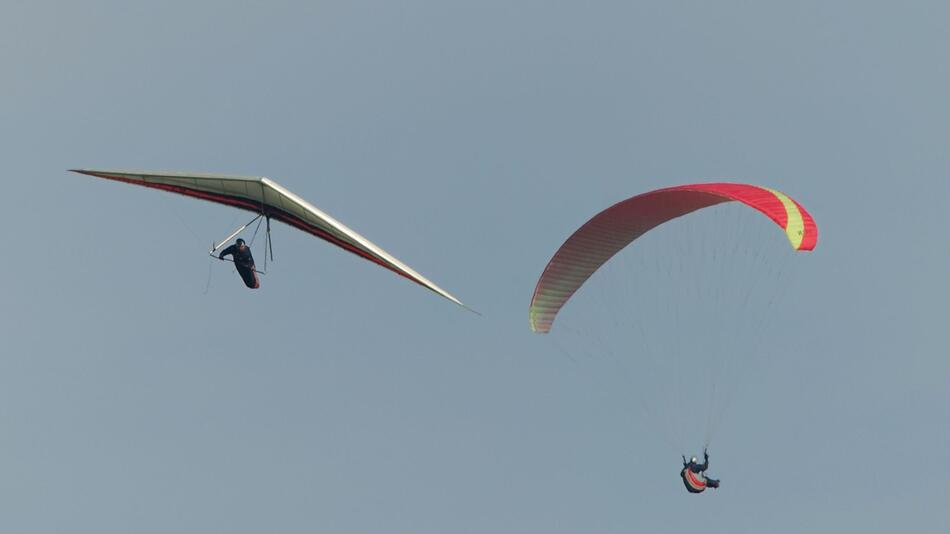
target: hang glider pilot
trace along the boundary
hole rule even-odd
[[[225,256],[231,255],[236,268],[247,287],[254,289],[259,288],[260,286],[253,257],[249,246],[247,246],[244,240],[239,238],[234,244],[226,248],[220,253],[218,257],[223,260]]]
[[[704,449],[704,461],[702,464],[698,463],[697,458],[693,456],[688,462],[683,456],[683,468],[680,474],[688,492],[693,493],[702,493],[707,487],[714,488],[718,488],[721,481],[705,477],[705,472],[708,468],[708,462],[709,458],[708,454]]]

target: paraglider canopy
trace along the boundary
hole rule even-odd
[[[396,273],[462,306],[462,302],[365,238],[269,178],[212,174],[110,170],[75,169],[71,172],[162,190],[231,206],[256,213],[264,217],[277,220],[320,238]]]
[[[791,198],[775,190],[752,185],[729,183],[710,183],[677,186],[648,192],[620,202],[601,212],[588,221],[565,242],[548,263],[537,284],[529,310],[530,326],[535,333],[547,333],[561,308],[591,275],[620,250],[650,230],[666,222],[700,209],[731,201],[738,201],[766,215],[784,230],[793,248],[799,251],[813,250],[817,242],[817,226],[805,209]]]

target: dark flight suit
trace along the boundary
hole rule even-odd
[[[257,275],[254,261],[250,247],[246,245],[243,251],[235,244],[224,249],[219,255],[219,259],[223,259],[226,255],[232,255],[235,266],[246,286],[253,289],[259,288],[260,284]]]

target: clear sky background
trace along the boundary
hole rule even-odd
[[[775,532],[947,532],[950,491],[944,479],[950,444],[950,365],[946,358],[949,249],[946,242],[950,124],[950,10],[944,2],[599,2],[507,1],[167,2],[5,0],[0,8],[0,129],[3,283],[0,309],[0,531],[47,533],[203,532],[468,533]],[[636,410],[604,392],[587,371],[528,330],[527,307],[535,281],[554,250],[587,217],[617,200],[660,186],[713,179],[748,181],[781,189],[806,203],[821,227],[819,247],[803,264],[773,361],[736,404],[712,452],[722,490],[687,496],[677,476],[679,456],[648,430]],[[247,217],[227,208],[64,172],[76,166],[184,170],[269,176],[331,213],[485,314],[479,318],[378,267],[285,226],[274,227],[276,260],[259,291],[246,291],[227,265],[214,263],[209,290],[207,247]]]

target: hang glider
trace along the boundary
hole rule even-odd
[[[111,170],[73,169],[72,172],[166,191],[230,206],[258,214],[254,220],[264,217],[268,222],[273,219],[311,234],[383,267],[424,287],[461,306],[466,307],[462,302],[365,238],[269,178],[207,174]],[[228,241],[249,225],[249,222],[223,241]]]

